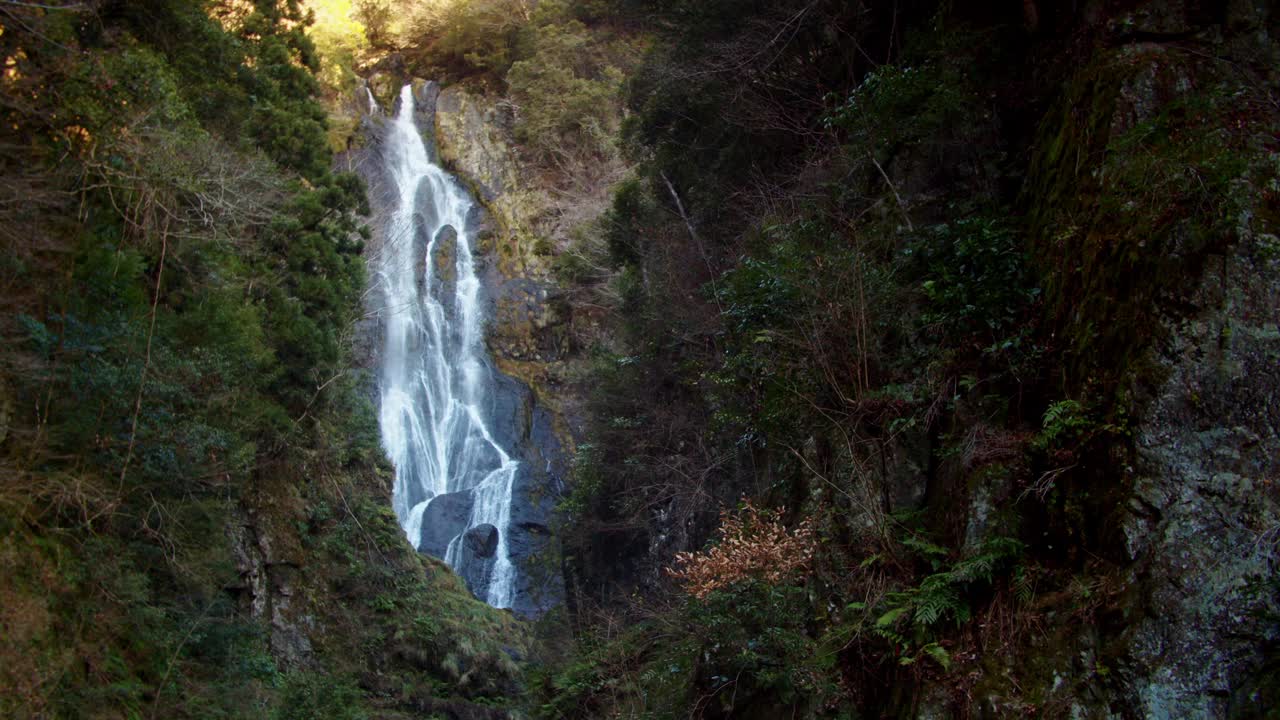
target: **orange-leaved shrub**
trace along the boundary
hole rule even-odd
[[[676,567],[665,569],[668,574],[684,582],[686,592],[701,600],[711,593],[750,578],[773,586],[790,581],[808,568],[815,550],[815,534],[811,517],[805,519],[790,533],[779,520],[785,511],[781,508],[775,511],[759,510],[749,501],[745,501],[743,510],[735,514],[728,510],[722,512],[721,539],[719,543],[703,551],[676,553]]]

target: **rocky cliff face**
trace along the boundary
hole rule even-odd
[[[557,561],[548,551],[553,509],[565,486],[574,438],[564,417],[565,395],[556,391],[569,349],[565,310],[551,301],[555,291],[547,257],[539,254],[532,225],[538,212],[539,186],[523,175],[511,135],[511,114],[497,101],[455,86],[442,89],[435,103],[434,124],[440,161],[470,187],[487,212],[478,221],[482,258],[482,279],[490,304],[486,343],[496,367],[501,373],[499,419],[502,433],[520,450],[526,472],[517,479],[517,503],[513,510],[513,523],[523,531],[515,539],[518,554],[524,561],[527,587],[521,590],[531,613],[542,610],[563,599]]]
[[[512,449],[523,462],[515,481],[511,545],[512,559],[523,569],[513,608],[520,615],[536,615],[560,601],[562,592],[555,560],[548,555],[554,505],[563,489],[572,439],[547,387],[568,346],[557,328],[562,322],[548,301],[551,291],[545,259],[534,253],[522,228],[526,227],[519,180],[519,167],[500,112],[491,102],[451,87],[442,91],[436,83],[417,80],[414,84],[418,127],[426,130],[428,150],[472,189],[481,202],[468,222],[473,237],[477,239],[478,271],[488,304],[486,338],[496,373],[494,432],[499,444]],[[375,217],[385,216],[396,200],[382,171],[380,133],[384,120],[381,109],[364,104],[361,139],[342,161],[367,179]],[[425,519],[421,550],[441,558],[448,543],[465,524],[469,506],[465,498],[433,502]],[[375,365],[381,331],[373,319],[363,331],[367,365]],[[486,539],[477,532],[463,548],[485,558]],[[428,262],[450,265],[449,245],[445,242]],[[375,225],[370,253],[376,253],[380,228]],[[475,587],[481,577],[462,578]],[[485,563],[475,563],[476,573],[484,573]]]
[[[481,239],[486,251],[486,283],[491,292],[493,322],[487,337],[491,352],[501,369],[534,387],[540,402],[565,415],[569,398],[553,389],[563,378],[570,342],[568,325],[570,308],[556,299],[558,289],[551,276],[550,257],[541,248],[536,227],[546,209],[545,192],[537,177],[524,171],[511,136],[510,111],[494,98],[474,94],[461,85],[443,89],[436,104],[435,123],[441,161],[469,185],[489,213]]]
[[[1280,384],[1280,267],[1276,261],[1271,190],[1278,159],[1275,146],[1215,129],[1216,141],[1239,148],[1241,164],[1224,182],[1220,223],[1197,229],[1202,219],[1188,219],[1161,242],[1142,243],[1156,238],[1138,212],[1136,233],[1110,233],[1137,244],[1138,252],[1158,254],[1175,273],[1129,278],[1141,289],[1147,283],[1156,327],[1150,344],[1126,374],[1133,387],[1133,456],[1117,474],[1127,498],[1111,520],[1122,530],[1125,557],[1121,605],[1124,625],[1098,652],[1115,658],[1116,675],[1107,682],[1111,706],[1154,718],[1251,716],[1269,705],[1265,663],[1279,635],[1280,599],[1274,579],[1279,559],[1275,534],[1280,525],[1280,497],[1274,484],[1280,468],[1280,411],[1275,402]],[[1114,60],[1128,65],[1117,80],[1108,132],[1113,142],[1154,124],[1194,92],[1226,91],[1239,76],[1224,78],[1216,62],[1189,61],[1175,48],[1132,42],[1112,51]],[[1255,6],[1235,4],[1226,18],[1236,47],[1276,56]],[[1133,15],[1132,27],[1149,32],[1222,32],[1189,22],[1190,9],[1174,2]],[[1178,200],[1167,195],[1155,204],[1171,208]],[[1174,28],[1148,27],[1157,17]]]
[[[1099,456],[1078,460],[1092,480],[1066,485],[1077,506],[1050,535],[1098,554],[1099,615],[1076,627],[1070,602],[1051,609],[1046,635],[988,671],[988,705],[993,716],[1015,708],[1005,700],[1020,693],[997,677],[1016,677],[1036,695],[1036,706],[1076,717],[1218,718],[1264,716],[1276,701],[1275,647],[1280,637],[1280,586],[1276,585],[1280,527],[1280,361],[1280,258],[1276,251],[1275,189],[1280,153],[1265,117],[1274,111],[1251,108],[1247,86],[1275,85],[1275,11],[1256,3],[1230,3],[1216,12],[1179,2],[1147,2],[1130,11],[1094,16],[1097,50],[1065,83],[1060,112],[1051,111],[1043,125],[1029,181],[1033,216],[1042,222],[1038,251],[1044,272],[1074,381],[1129,420],[1123,434]],[[988,509],[980,499],[1002,491],[988,482],[970,497],[971,522]]]
[[[1280,472],[1280,315],[1280,269],[1266,248],[1275,238],[1259,237],[1246,217],[1242,224],[1229,249],[1210,262],[1189,296],[1193,312],[1185,318],[1167,318],[1170,334],[1147,358],[1165,379],[1149,386],[1149,403],[1135,430],[1136,455],[1129,498],[1119,518],[1130,563],[1126,580],[1131,625],[1118,638],[1127,648],[1119,668],[1127,701],[1149,718],[1248,716],[1277,700],[1263,670],[1280,637],[1280,603],[1275,580],[1280,558],[1280,506],[1276,485]]]
[[[473,598],[443,563],[413,551],[390,507],[389,470],[367,458],[343,472],[306,467],[310,482],[299,482],[292,470],[265,477],[251,496],[244,498],[227,538],[241,582],[225,589],[238,601],[245,616],[263,624],[271,657],[281,671],[352,677],[383,718],[405,717],[401,713],[423,713],[460,720],[503,720],[510,717],[505,700],[518,693],[519,671],[516,660],[529,652],[524,629],[505,612],[492,610]]]

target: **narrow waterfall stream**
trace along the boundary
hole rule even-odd
[[[520,463],[494,436],[492,391],[495,375],[485,355],[483,336],[483,291],[475,270],[469,217],[475,205],[465,188],[431,159],[415,121],[414,93],[408,84],[402,89],[394,122],[387,124],[384,148],[385,173],[398,193],[398,203],[386,224],[380,261],[374,268],[384,295],[385,342],[380,363],[380,426],[383,444],[395,468],[393,506],[411,542],[421,551],[440,556],[467,580],[474,594],[496,607],[512,607],[515,570],[509,547],[513,486]]]

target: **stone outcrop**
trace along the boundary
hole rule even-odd
[[[258,492],[233,515],[235,522],[226,529],[240,579],[236,587],[228,588],[249,616],[264,623],[269,629],[269,646],[276,662],[286,669],[310,668],[314,661],[311,637],[317,632],[318,623],[309,610],[305,586],[305,555],[296,534],[288,525],[292,511],[290,499],[297,499],[293,492],[275,483],[269,483]]]
[[[1212,262],[1189,295],[1196,312],[1170,322],[1170,339],[1150,351],[1149,361],[1160,368],[1164,381],[1149,386],[1149,405],[1135,432],[1137,456],[1132,472],[1132,493],[1122,520],[1127,552],[1132,560],[1130,580],[1134,604],[1130,627],[1123,636],[1129,650],[1120,669],[1133,705],[1147,718],[1227,717],[1260,708],[1251,679],[1268,660],[1262,651],[1280,641],[1280,599],[1274,579],[1280,567],[1280,501],[1275,485],[1280,474],[1280,263],[1275,256],[1276,237],[1254,234],[1244,216],[1231,249]]]
[[[523,278],[518,278],[500,285],[494,303],[494,322],[487,341],[491,352],[504,360],[545,364],[562,360],[570,353],[570,340],[568,328],[569,309],[563,305],[550,301],[550,290],[547,284]]]
[[[1047,618],[1053,629],[989,676],[1019,671],[1043,688],[1040,705],[1074,717],[1219,718],[1264,716],[1278,699],[1273,653],[1280,639],[1280,586],[1274,581],[1280,566],[1280,402],[1280,256],[1266,178],[1276,176],[1277,150],[1248,136],[1247,125],[1201,129],[1219,138],[1200,152],[1219,159],[1230,141],[1239,144],[1237,169],[1222,181],[1231,215],[1224,223],[1207,210],[1188,215],[1171,229],[1157,232],[1140,208],[1129,207],[1124,226],[1095,211],[1098,196],[1126,170],[1125,154],[1143,151],[1111,144],[1157,122],[1195,122],[1175,110],[1215,87],[1230,87],[1240,77],[1223,77],[1221,64],[1164,43],[1194,36],[1219,52],[1229,47],[1248,58],[1276,58],[1276,46],[1259,21],[1260,3],[1229,3],[1226,26],[1210,24],[1192,3],[1146,2],[1104,24],[1115,47],[1102,49],[1067,82],[1070,110],[1046,124],[1040,164],[1032,170],[1037,202],[1067,214],[1073,226],[1038,248],[1056,282],[1048,299],[1060,308],[1060,335],[1076,345],[1063,364],[1111,389],[1127,420],[1128,441],[1115,439],[1092,484],[1069,489],[1087,511],[1097,552],[1108,554],[1109,579],[1103,581],[1110,618],[1081,628],[1056,611]],[[970,527],[982,524],[997,485],[988,483],[970,494]],[[1160,223],[1182,211],[1166,190],[1153,196]],[[983,688],[993,709],[1001,707],[1002,691],[997,681]],[[1051,158],[1090,158],[1082,168],[1057,165]],[[1167,160],[1192,170],[1195,156]],[[1171,152],[1188,152],[1189,134]],[[1098,367],[1098,357],[1111,358],[1119,366]],[[1154,182],[1145,174],[1133,182]]]
[[[494,556],[498,543],[498,529],[491,524],[481,524],[467,531],[464,536],[464,541],[467,545],[467,551],[476,557],[483,558],[489,558]]]
[[[572,443],[555,398],[549,396],[547,378],[561,372],[559,365],[568,351],[566,311],[554,303],[546,259],[534,252],[530,231],[534,192],[522,190],[520,167],[510,133],[510,117],[495,103],[455,86],[441,90],[435,82],[413,80],[417,127],[437,131],[423,133],[429,153],[468,186],[480,201],[464,228],[475,241],[474,253],[490,320],[486,329],[486,343],[494,362],[494,434],[499,443],[522,461],[516,477],[509,542],[513,562],[536,571],[522,573],[513,609],[521,615],[537,615],[562,597],[559,578],[540,570],[549,541],[553,510],[568,471],[566,449]],[[381,132],[398,90],[382,74],[368,80],[380,108],[370,108],[364,91],[352,111],[361,113],[361,140],[340,156],[338,165],[359,173],[368,185],[375,226],[371,253],[385,233],[375,224],[398,202],[392,183],[385,176]],[[424,513],[419,551],[443,558],[451,540],[465,529],[472,501],[465,492],[436,497]],[[422,283],[427,263],[434,263],[438,285],[432,290],[445,298],[457,291],[451,270],[456,260],[458,228],[446,228],[435,240],[429,253],[423,232],[416,234],[422,266],[414,270]],[[368,312],[358,335],[360,365],[374,368],[381,338],[376,293],[370,293]],[[474,528],[460,539],[460,551],[481,558],[495,537]],[[492,563],[472,563],[473,575],[492,571]],[[484,577],[462,578],[471,588],[482,586]],[[376,399],[376,389],[371,383],[367,394]]]
[[[441,91],[436,107],[434,123],[441,162],[471,186],[475,195],[492,216],[496,227],[480,238],[485,250],[492,251],[497,267],[506,278],[530,277],[544,272],[546,263],[535,252],[530,231],[538,207],[536,185],[522,181],[519,159],[510,137],[511,116],[509,110],[460,86],[452,86]]]
[[[443,559],[452,539],[462,533],[466,528],[472,510],[474,499],[470,492],[456,492],[436,496],[431,500],[423,514],[422,533],[417,546],[419,551]]]
[[[474,222],[483,248],[482,275],[491,304],[489,312],[492,319],[485,339],[499,369],[530,386],[539,403],[552,409],[561,442],[572,443],[569,418],[577,415],[576,400],[565,392],[566,359],[572,353],[570,326],[573,308],[558,299],[558,289],[551,275],[550,258],[539,249],[539,223],[548,206],[542,184],[521,163],[511,132],[510,109],[489,97],[476,94],[461,85],[442,89],[436,104],[435,124],[440,161],[473,188],[485,211]]]

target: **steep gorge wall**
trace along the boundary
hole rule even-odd
[[[1129,434],[1104,457],[1089,459],[1101,487],[1073,485],[1084,512],[1102,515],[1092,542],[1113,563],[1115,603],[1097,625],[1070,642],[1074,671],[1054,675],[1060,697],[1083,692],[1071,703],[1095,715],[1135,713],[1145,717],[1249,717],[1275,703],[1273,653],[1280,638],[1276,532],[1280,525],[1280,405],[1280,259],[1276,253],[1275,183],[1280,171],[1280,149],[1272,132],[1276,109],[1244,88],[1266,86],[1273,104],[1278,54],[1275,11],[1264,4],[1233,3],[1215,23],[1199,20],[1189,3],[1149,3],[1135,12],[1109,19],[1119,41],[1102,49],[1067,81],[1060,112],[1045,121],[1030,181],[1034,217],[1041,219],[1037,252],[1049,277],[1047,303],[1056,314],[1077,389],[1098,394],[1129,418]]]
[[[847,237],[888,237],[895,253],[921,250],[923,236],[995,213],[1026,251],[1034,294],[1014,331],[1037,343],[1037,359],[1014,369],[986,365],[1000,352],[941,344],[913,326],[928,308],[917,288],[894,288],[911,301],[890,308],[902,357],[876,357],[881,366],[919,362],[863,405],[845,433],[813,434],[797,447],[730,453],[699,487],[704,515],[746,493],[789,508],[793,516],[818,515],[841,494],[858,497],[823,540],[851,547],[808,583],[819,629],[849,623],[858,642],[898,623],[904,647],[844,644],[841,665],[863,708],[902,717],[1005,717],[1037,712],[1049,717],[1263,717],[1275,704],[1280,587],[1277,583],[1280,450],[1280,257],[1277,248],[1279,10],[1268,2],[1028,3],[1026,18],[1000,8],[955,8],[953,19],[992,49],[947,47],[916,17],[906,32],[921,43],[938,42],[948,53],[874,78],[913,95],[887,99],[888,115],[876,115],[874,88],[849,101],[854,121],[874,118],[861,137],[891,136],[896,142],[870,159],[813,158],[796,185],[820,198],[880,198],[861,210]],[[1010,598],[1013,581],[957,583],[974,620],[913,624],[911,604],[856,625],[856,608],[877,602],[847,579],[884,556],[862,557],[867,528],[923,517],[918,533],[946,547],[914,571],[937,580],[942,563],[971,561],[987,539],[1014,538],[1022,547],[1018,571],[1039,578],[1025,603]],[[709,534],[652,504],[634,544],[585,569],[591,587],[610,587],[619,571],[672,565],[674,552],[697,550]],[[705,656],[692,660],[691,687],[706,698],[735,683],[720,683]],[[950,653],[947,671],[926,667],[910,631]],[[937,400],[892,395],[906,385],[933,392],[948,374]],[[661,185],[653,193],[671,219],[684,215]],[[662,578],[622,579],[660,596]],[[805,705],[761,694],[777,713]],[[852,434],[860,444],[853,462],[840,450]],[[811,473],[781,470],[794,453]],[[720,698],[724,717],[744,713]],[[758,265],[785,263],[757,251]],[[885,656],[856,656],[865,646]],[[756,343],[774,341],[757,328]]]
[[[1146,2],[1125,10],[1088,9],[1075,31],[1085,46],[1051,61],[1060,67],[1077,58],[1037,130],[1024,192],[1034,262],[1042,275],[1047,326],[1059,348],[1060,393],[1080,399],[1123,426],[1115,436],[1091,443],[1025,490],[1001,472],[972,473],[962,497],[931,498],[929,504],[963,502],[967,545],[1001,513],[1016,513],[1029,492],[1051,492],[1041,537],[1023,537],[1045,562],[1078,568],[1081,587],[1037,601],[1038,629],[1005,655],[983,659],[978,682],[961,698],[946,680],[923,683],[907,715],[942,718],[961,711],[996,718],[1034,709],[1054,717],[1224,718],[1266,716],[1276,701],[1275,645],[1280,638],[1280,588],[1277,584],[1280,522],[1280,404],[1280,258],[1277,254],[1276,182],[1280,175],[1280,150],[1274,135],[1277,54],[1276,11],[1264,3],[1234,3],[1213,13],[1190,3]],[[889,172],[910,188],[916,170],[900,165]]]
[[[557,604],[561,597],[559,573],[549,543],[555,502],[563,491],[573,439],[557,401],[562,397],[552,390],[568,349],[559,308],[552,303],[547,260],[534,252],[521,200],[529,194],[520,190],[517,161],[498,111],[458,87],[442,89],[434,82],[413,80],[417,123],[431,152],[470,189],[480,202],[468,223],[477,244],[477,270],[487,304],[486,344],[494,367],[494,435],[524,461],[514,483],[512,512],[513,558],[523,569],[513,608],[521,615],[534,616]],[[375,219],[386,216],[396,199],[381,172],[383,109],[368,103],[363,90],[350,103],[363,119],[360,134],[342,162],[359,172],[369,185],[375,221],[371,255],[376,258],[384,232]],[[376,366],[380,340],[377,293],[371,293],[369,315],[361,342],[366,367]],[[425,260],[449,263],[448,257]]]
[[[571,308],[557,299],[559,290],[552,275],[551,258],[535,228],[541,214],[546,211],[546,191],[537,177],[522,165],[511,134],[512,116],[499,99],[470,92],[464,85],[443,88],[436,105],[435,124],[441,160],[470,185],[491,216],[482,239],[488,254],[488,284],[493,302],[492,322],[487,337],[489,348],[501,370],[529,384],[541,402],[557,414],[557,432],[571,445],[574,438],[565,418],[573,414],[571,397],[556,390],[566,382],[567,360],[572,350],[569,329]]]

